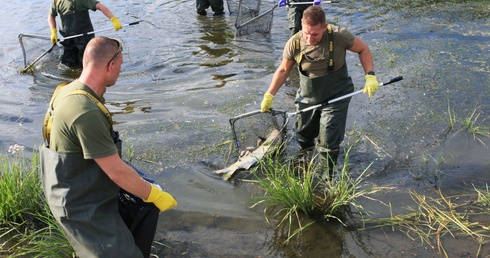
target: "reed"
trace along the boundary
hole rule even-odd
[[[43,205],[40,201],[41,194],[41,188],[38,176],[38,154],[33,154],[30,160],[26,158],[20,153],[13,151],[13,154],[7,155],[0,153],[0,173],[1,178],[0,183],[0,223],[11,222],[22,223],[26,221],[34,219],[31,215],[40,213],[43,209]]]
[[[18,145],[13,145],[9,150],[9,154],[0,154],[0,164],[1,168],[0,183],[0,238],[1,242],[0,255],[8,255],[8,257],[69,257],[73,255],[73,250],[63,234],[61,229],[56,222],[49,209],[44,198],[38,173],[39,156],[38,153],[33,153],[30,159],[24,156],[22,150],[24,149]]]
[[[40,225],[29,225],[29,223],[17,224],[17,225],[10,223],[12,233],[10,235],[9,242],[16,243],[7,250],[10,254],[9,257],[13,258],[20,257],[27,257],[42,258],[46,257],[59,258],[74,257],[74,251],[70,244],[65,237],[63,232],[52,215],[51,214],[47,205],[45,205],[42,214],[34,214],[41,223]]]
[[[466,132],[482,145],[486,145],[485,144],[481,137],[490,137],[490,125],[485,124],[490,117],[482,118],[482,112],[479,107],[474,108],[470,113],[462,118],[456,117],[456,115],[448,103],[448,109],[445,115],[436,115],[437,119],[445,123],[447,127],[443,134],[446,136],[452,133],[456,134],[462,131]]]
[[[368,188],[362,186],[363,180],[368,177],[369,166],[358,176],[353,178],[349,175],[348,166],[349,153],[351,148],[346,151],[342,169],[334,168],[335,176],[323,178],[319,174],[315,159],[293,166],[288,162],[283,162],[279,157],[270,156],[261,161],[257,169],[260,173],[254,181],[263,190],[264,194],[257,197],[257,201],[251,207],[264,206],[265,217],[278,218],[277,228],[288,226],[286,243],[294,236],[317,221],[328,219],[335,219],[342,223],[342,212],[354,207],[360,215],[368,213],[357,201],[358,198],[365,197],[381,189],[376,187]],[[302,225],[302,220],[305,216],[314,220]]]
[[[369,219],[365,220],[366,223],[372,225],[376,224],[378,226],[371,226],[366,228],[383,227],[390,227],[394,230],[402,232],[412,240],[419,240],[446,257],[449,257],[443,245],[443,237],[469,237],[475,240],[479,245],[476,257],[479,257],[479,253],[483,245],[490,236],[490,232],[488,227],[484,222],[470,221],[468,214],[477,210],[481,210],[484,215],[490,215],[489,209],[480,209],[475,206],[469,205],[473,202],[456,203],[455,200],[461,200],[463,196],[456,196],[450,197],[444,196],[440,190],[436,190],[438,197],[431,197],[419,194],[413,191],[408,192],[416,205],[416,208],[408,207],[409,213],[405,214],[391,214],[390,218],[383,218]],[[486,192],[480,191],[478,200],[488,205],[490,195],[487,187]]]

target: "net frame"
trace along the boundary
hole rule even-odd
[[[20,45],[23,57],[24,68],[20,69],[20,73],[27,73],[32,74],[39,67],[49,66],[58,60],[61,55],[62,49],[60,45],[56,44],[51,44],[50,37],[45,36],[41,35],[25,34],[19,34],[18,38]],[[44,48],[40,47],[48,44],[51,48]],[[43,61],[38,63],[42,59]]]
[[[37,41],[39,43],[38,39],[43,41],[41,42],[45,44],[44,40],[46,40],[50,41],[50,37],[41,35],[25,34],[19,34],[18,37],[19,42],[21,47],[23,58],[24,67],[27,67],[28,63],[27,62],[28,58],[27,57],[27,53],[26,48],[29,50],[32,52],[39,52],[37,51],[32,51],[31,50],[38,47]],[[34,40],[32,40],[26,41],[24,38],[29,38]],[[29,60],[34,60],[34,58],[33,58]]]
[[[260,10],[261,0],[227,0],[227,4],[230,14],[237,14],[237,17],[240,10],[241,11],[243,15],[248,15],[254,17],[258,15]]]
[[[275,129],[279,130],[280,134],[286,135],[288,122],[290,117],[286,111],[271,109],[270,112],[262,112],[259,110],[247,113],[231,118],[229,121],[234,142],[233,148],[236,150],[237,157],[239,157],[242,147],[248,148],[249,147],[258,147],[258,143],[257,140],[262,141],[266,139],[271,132]]]
[[[273,16],[273,11],[277,7],[276,3],[272,8],[267,9],[265,12],[260,13],[260,11],[262,4],[260,0],[239,0],[237,16],[235,23],[236,32],[235,33],[236,36],[241,36],[248,35],[254,33],[269,34],[271,30],[272,26]],[[264,4],[265,7],[268,4]]]

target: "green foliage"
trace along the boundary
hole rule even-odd
[[[256,182],[264,192],[264,196],[259,196],[257,201],[253,206],[263,205],[266,216],[272,212],[272,218],[279,218],[278,228],[283,226],[286,222],[288,226],[288,236],[286,242],[299,233],[304,229],[316,221],[309,222],[307,225],[302,225],[301,221],[304,216],[313,219],[319,220],[332,218],[342,222],[339,215],[345,210],[354,207],[361,214],[368,213],[356,200],[361,197],[365,197],[381,189],[376,187],[370,188],[364,188],[360,185],[367,176],[367,169],[356,178],[351,178],[348,172],[348,155],[350,148],[345,155],[343,168],[339,171],[335,169],[336,176],[324,178],[319,168],[316,164],[315,158],[310,161],[291,166],[291,162],[283,162],[277,157],[268,157],[262,160],[258,169],[261,173],[254,182]],[[292,226],[298,224],[299,228],[293,231]]]
[[[12,222],[21,223],[33,219],[32,214],[40,213],[43,209],[43,203],[41,203],[41,197],[42,193],[38,173],[38,155],[34,154],[31,160],[23,157],[22,154],[13,154],[12,157],[0,153],[0,165],[1,169],[0,186],[0,217],[1,223]]]
[[[479,107],[474,108],[471,113],[467,115],[462,118],[457,117],[454,111],[450,107],[448,102],[448,110],[446,114],[442,116],[440,115],[436,115],[437,119],[443,122],[447,125],[447,129],[445,130],[444,135],[447,135],[453,132],[455,134],[464,131],[473,137],[473,139],[484,145],[484,143],[481,137],[490,137],[490,126],[485,124],[489,117],[485,118],[482,118],[482,112]]]
[[[40,181],[38,173],[39,155],[35,152],[30,159],[23,156],[22,152],[14,151],[9,155],[0,154],[0,166],[1,171],[0,180],[0,234],[1,244],[0,255],[6,254],[10,257],[71,257],[74,252],[71,246],[64,236],[62,231],[51,213],[43,195]]]
[[[479,257],[479,253],[482,246],[490,236],[489,229],[486,223],[471,221],[468,216],[469,212],[479,208],[475,206],[470,206],[471,202],[466,202],[459,204],[454,201],[460,200],[462,196],[447,197],[443,195],[441,191],[437,190],[438,197],[432,197],[424,195],[411,191],[410,195],[415,203],[417,208],[408,207],[409,214],[391,214],[391,218],[381,218],[366,220],[365,223],[371,223],[378,224],[378,227],[390,227],[407,235],[410,239],[414,240],[418,239],[445,256],[448,257],[443,245],[442,237],[447,235],[455,238],[459,236],[468,236],[476,240],[481,245],[475,257]],[[486,193],[477,190],[482,201],[488,205],[488,186]],[[488,209],[482,209],[480,214],[490,215]]]

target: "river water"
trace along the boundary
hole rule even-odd
[[[107,0],[103,2],[124,23],[142,21],[118,32],[108,31],[98,34],[120,38],[124,44],[124,61],[119,82],[105,93],[107,105],[126,144],[133,152],[132,161],[159,181],[180,202],[177,208],[162,214],[155,240],[162,244],[154,251],[161,257],[437,257],[437,251],[390,228],[359,231],[333,222],[317,223],[305,230],[300,238],[284,246],[284,229],[276,229],[277,221],[265,219],[262,208],[250,208],[259,192],[254,184],[239,180],[229,183],[211,173],[234,159],[227,156],[231,132],[228,120],[234,116],[258,109],[263,95],[281,58],[282,48],[288,37],[286,9],[275,8],[271,34],[235,37],[235,16],[228,14],[218,17],[196,15],[193,1]],[[479,136],[480,142],[463,130],[456,133],[459,126],[444,137],[447,124],[441,121],[449,110],[459,119],[469,118],[474,110],[480,116],[476,124],[488,128],[490,120],[490,11],[488,1],[411,6],[383,5],[350,0],[337,4],[323,4],[329,22],[345,26],[368,43],[374,56],[378,81],[383,82],[401,74],[403,81],[381,88],[371,100],[361,94],[353,97],[349,111],[347,143],[360,133],[360,142],[351,154],[350,160],[353,177],[373,162],[367,184],[392,188],[374,196],[385,203],[392,203],[393,212],[404,213],[413,203],[408,193],[412,190],[432,196],[436,187],[450,194],[471,193],[471,183],[483,187],[489,178],[489,136]],[[36,64],[34,74],[18,74],[24,63],[18,36],[22,34],[50,36],[46,20],[50,1],[28,0],[23,5],[8,0],[0,12],[1,73],[0,80],[0,151],[5,152],[12,144],[22,144],[30,152],[42,143],[41,126],[48,101],[55,86],[62,81],[77,78],[77,72],[57,69],[57,48]],[[449,257],[475,257],[478,247],[475,242],[447,235],[443,240]],[[274,108],[293,111],[291,92],[295,91],[295,81],[293,77],[274,99]],[[48,40],[23,36],[29,62],[51,46]],[[358,90],[363,86],[363,72],[356,55],[348,54],[349,71]],[[390,216],[390,209],[376,201],[360,200],[365,208],[374,212],[371,218]],[[100,13],[90,13],[96,30],[111,28],[111,23]],[[490,249],[485,244],[481,252],[483,258],[490,254]],[[273,8],[273,2],[265,2],[263,10]]]

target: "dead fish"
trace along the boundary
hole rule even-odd
[[[258,164],[259,162],[271,148],[275,148],[281,145],[283,139],[280,135],[280,131],[276,129],[272,131],[265,141],[258,147],[246,156],[241,157],[234,163],[228,167],[220,170],[214,171],[215,174],[219,174],[223,175],[223,179],[227,180],[233,176],[235,172],[242,169],[247,170],[254,166]]]
[[[247,147],[247,149],[246,147],[244,151],[243,149],[240,153],[239,157],[243,157],[253,152],[256,148],[257,147]]]

